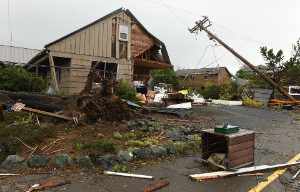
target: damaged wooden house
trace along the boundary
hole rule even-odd
[[[67,94],[71,94],[80,92],[84,86],[90,69],[96,62],[101,61],[97,69],[101,71],[104,76],[109,74],[114,76],[118,79],[122,79],[130,83],[134,81],[142,81],[146,83],[150,76],[152,69],[172,68],[166,47],[163,42],[150,33],[136,18],[128,9],[121,8],[67,35],[57,40],[46,45],[44,49],[28,62],[27,70],[34,72],[41,76],[52,76],[52,85],[55,90]]]
[[[192,69],[178,69],[176,72],[182,85],[187,85],[193,89],[194,90],[202,90],[204,89],[206,84],[209,83],[217,86],[221,86],[227,83],[228,83],[232,76],[231,74],[226,67],[218,67],[214,68],[210,68]]]

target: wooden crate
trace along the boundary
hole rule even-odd
[[[254,144],[255,138],[254,131],[244,130],[246,129],[240,129],[237,133],[226,134],[214,133],[213,129],[202,130],[202,159],[208,159],[212,153],[225,153],[227,157],[228,161],[227,168],[235,168],[244,166],[250,164],[254,163]]]

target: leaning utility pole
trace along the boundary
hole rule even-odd
[[[285,90],[280,87],[278,87],[276,83],[273,81],[267,76],[257,68],[244,58],[226,44],[213,34],[209,31],[208,32],[207,27],[211,26],[211,23],[207,17],[203,17],[205,18],[201,21],[197,21],[195,26],[191,29],[188,30],[192,33],[198,33],[199,30],[201,32],[202,30],[206,32],[210,37],[211,38],[216,40],[222,45],[229,51],[238,58],[242,61],[254,71],[256,72],[265,80],[272,86],[276,88],[283,94],[292,101],[297,101],[295,98],[288,94]],[[208,24],[205,23],[209,22],[208,23]]]

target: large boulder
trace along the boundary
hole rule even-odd
[[[176,147],[173,143],[168,142],[165,146],[165,148],[166,148],[168,153],[173,154],[179,153],[178,152],[178,151]]]
[[[76,163],[87,167],[92,167],[93,166],[92,159],[91,161],[90,157],[86,156],[81,156],[83,157],[77,157],[75,160]]]
[[[6,159],[2,164],[0,167],[0,170],[8,171],[12,171],[21,170],[27,168],[27,164],[26,164],[25,160],[17,155],[9,155]]]
[[[161,146],[151,146],[150,148],[152,152],[153,155],[157,157],[162,157],[167,155],[167,149]]]
[[[108,154],[109,155],[99,156],[96,160],[96,164],[102,166],[105,170],[109,170],[114,167],[118,162],[119,164],[119,162],[118,158],[114,155]]]
[[[151,157],[151,149],[144,147],[142,147],[142,148],[134,150],[133,153],[135,155],[140,159],[147,159]]]
[[[49,158],[48,157],[40,156],[31,156],[28,160],[28,164],[29,166],[34,168],[41,167],[45,167],[49,161]]]
[[[56,166],[60,168],[64,168],[72,165],[73,164],[73,160],[69,155],[65,154],[61,154],[56,156],[52,159],[51,158],[51,163],[52,163]]]
[[[117,156],[120,162],[121,161],[132,161],[133,159],[133,153],[130,151],[119,151],[117,154]]]

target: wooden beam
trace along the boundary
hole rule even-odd
[[[57,82],[55,69],[54,66],[54,62],[53,58],[50,54],[49,52],[49,61],[50,65],[51,73],[53,79],[54,85],[54,90],[57,92],[59,92],[58,86]]]
[[[37,113],[53,117],[62,119],[71,121],[72,119],[72,118],[67,116],[61,115],[56,114],[48,112],[35,109],[34,109],[27,107],[23,107],[22,110],[27,111],[34,113]]]
[[[169,182],[167,181],[163,182],[162,182],[147,188],[140,191],[141,192],[151,192],[161,188],[167,185],[169,185]]]
[[[60,186],[62,185],[69,184],[72,182],[69,180],[61,180],[63,181],[54,182],[50,182],[40,186],[26,188],[18,189],[20,191],[32,191],[44,189],[48,189],[52,187]]]
[[[264,171],[268,171],[272,170],[281,169],[289,167],[300,164],[300,162],[294,162],[296,163],[291,163],[272,165],[273,166],[266,165],[256,166],[252,167],[242,168],[237,171],[234,172],[230,171],[222,171],[214,172],[199,174],[190,175],[191,178],[194,179],[205,179],[212,178],[227,177],[239,175],[244,174],[254,173]]]

